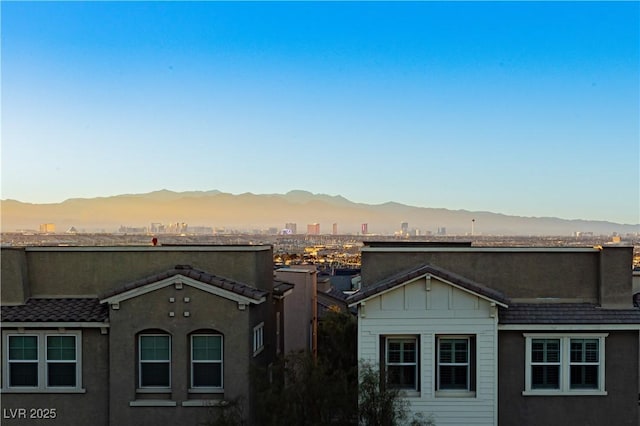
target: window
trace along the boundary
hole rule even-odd
[[[525,394],[542,394],[549,395],[560,394],[564,395],[605,394],[604,385],[604,340],[607,334],[573,335],[541,335],[525,334],[526,346]]]
[[[76,337],[63,335],[50,335],[46,337],[47,341],[47,352],[46,356],[47,368],[47,385],[50,387],[75,387],[76,383]]]
[[[473,396],[475,389],[475,336],[437,336],[436,383],[437,396]]]
[[[223,386],[223,336],[218,334],[195,334],[191,336],[191,389],[210,389],[221,390]]]
[[[418,390],[418,345],[416,337],[387,337],[386,340],[384,362],[386,374],[386,384],[395,388],[410,390]]]
[[[28,335],[9,335],[8,339],[9,355],[8,353],[9,373],[9,387],[38,387],[38,368],[39,364],[38,353],[38,336]]]
[[[140,334],[139,339],[139,388],[169,388],[171,381],[171,370],[170,366],[171,360],[171,339],[169,335],[163,334]]]
[[[254,356],[258,354],[263,351],[264,345],[264,323],[260,323],[260,324],[253,328],[253,350]]]
[[[80,348],[81,332],[56,333],[43,331],[31,331],[24,334],[9,332],[2,333],[6,336],[5,367],[3,389],[10,391],[14,389],[28,390],[36,392],[66,392],[81,391],[81,381]]]

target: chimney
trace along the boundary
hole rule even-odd
[[[605,246],[600,249],[600,265],[599,294],[600,304],[602,308],[616,309],[629,309],[633,308],[632,294],[632,276],[633,254],[633,247],[617,246]]]

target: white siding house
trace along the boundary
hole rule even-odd
[[[400,387],[412,413],[421,413],[426,417],[432,416],[437,425],[497,425],[497,305],[506,306],[506,299],[501,294],[458,276],[431,266],[423,265],[362,289],[347,301],[358,308],[358,358],[380,367],[385,373],[387,385]]]

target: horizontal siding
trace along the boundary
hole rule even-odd
[[[412,413],[422,413],[425,418],[432,417],[438,426],[449,425],[489,426],[497,424],[496,413],[497,378],[495,345],[497,337],[497,324],[491,314],[494,308],[485,300],[442,284],[432,283],[430,292],[435,290],[435,295],[431,301],[424,281],[410,284],[414,287],[406,291],[398,289],[366,302],[364,316],[359,316],[359,330],[358,351],[359,359],[379,364],[380,336],[389,335],[418,335],[420,342],[420,396],[407,398]],[[476,335],[476,397],[444,397],[435,395],[436,336],[447,335]]]

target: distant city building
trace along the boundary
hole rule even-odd
[[[319,235],[320,233],[320,224],[318,223],[314,223],[312,224],[308,224],[307,227],[307,234],[310,235]]]
[[[361,234],[363,235],[367,235],[368,233],[368,223],[364,223],[362,224],[361,225]]]
[[[45,224],[40,224],[39,228],[39,232],[44,233],[55,233],[56,227],[55,229],[55,224],[51,223],[43,223]]]
[[[438,227],[437,230],[437,235],[444,236],[442,235],[446,235],[446,227]]]
[[[333,223],[332,228],[332,235],[338,235],[338,225],[337,223]]]
[[[408,222],[402,222],[400,231],[402,235],[407,235],[408,233]]]
[[[297,234],[297,224],[295,223],[286,223],[285,225],[285,229],[287,229],[291,231],[290,234]]]

